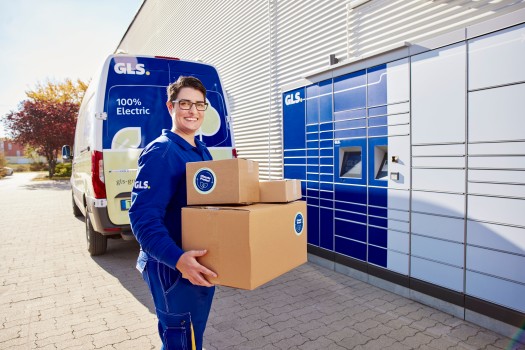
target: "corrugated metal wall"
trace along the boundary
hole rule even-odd
[[[403,41],[420,41],[438,34],[494,17],[525,6],[524,1],[498,0],[467,1],[463,0],[372,0],[298,1],[259,0],[203,1],[179,0],[175,1],[146,0],[121,42],[118,48],[132,54],[164,55],[193,60],[201,60],[214,65],[218,68],[228,93],[238,156],[259,161],[261,179],[282,178],[282,156],[281,87],[305,77],[311,72],[329,69],[328,58],[332,53],[341,61],[377,54]]]
[[[403,42],[419,42],[456,29],[465,27],[525,7],[524,0],[387,0],[357,1],[349,1],[348,12],[348,58],[360,57],[382,52],[389,47],[395,46]]]
[[[146,0],[118,48],[132,54],[164,55],[193,60],[198,59],[217,66],[228,94],[237,150],[240,157],[250,158],[259,162],[261,179],[282,178],[281,86],[295,80],[307,72],[327,65],[328,55],[333,53],[340,57],[346,55],[346,0],[332,1],[238,1],[217,2],[213,1],[176,1]]]

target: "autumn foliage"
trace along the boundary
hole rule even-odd
[[[69,79],[62,83],[56,84],[49,82],[43,85],[39,83],[35,90],[26,92],[28,99],[21,102],[17,111],[12,111],[4,117],[4,123],[15,142],[33,147],[38,153],[47,159],[49,166],[49,176],[53,177],[60,148],[66,144],[73,145],[76,121],[81,99],[88,85],[79,80],[76,85]]]

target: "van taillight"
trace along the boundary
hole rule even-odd
[[[100,199],[105,199],[106,195],[103,163],[103,153],[99,151],[93,151],[92,156],[92,170],[91,168],[92,176],[92,181],[94,192],[95,198]]]
[[[235,148],[232,148],[232,156],[233,158],[237,158],[237,152]]]

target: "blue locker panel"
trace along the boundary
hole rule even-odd
[[[366,244],[335,236],[335,251],[342,254],[364,261],[366,261],[367,248]]]
[[[319,140],[333,140],[334,136],[334,132],[332,131],[323,131],[319,133]]]
[[[324,122],[331,122],[332,120],[332,94],[328,94],[330,95],[324,95],[319,97],[319,120],[321,123]]]
[[[367,224],[367,218],[366,213],[364,214],[352,212],[347,212],[339,210],[335,210],[335,218],[349,221],[353,221],[365,225]],[[342,235],[346,237],[346,235],[342,234],[340,235]],[[341,226],[342,227],[345,225]]]
[[[357,213],[366,214],[367,212],[367,207],[366,205],[362,205],[350,203],[339,201],[336,200],[334,204],[336,210],[340,210],[353,212]]]
[[[365,117],[360,119],[347,120],[336,122],[334,122],[334,130],[354,129],[359,128],[365,128],[366,126],[366,121]]]
[[[363,128],[361,129],[354,129],[340,130],[336,130],[334,133],[334,138],[337,139],[359,138],[367,137],[366,136],[366,130],[367,129]]]
[[[367,188],[363,186],[359,186],[345,185],[335,184],[334,188],[335,194],[335,200],[338,201],[352,202],[353,203],[367,204]]]
[[[341,121],[355,119],[362,119],[366,117],[366,108],[362,108],[360,109],[352,110],[348,110],[334,111],[334,121]]]
[[[367,242],[367,227],[365,223],[362,224],[354,222],[345,221],[337,218],[340,213],[336,212],[335,225],[334,223],[335,229],[335,235],[351,239],[365,243]]]
[[[368,110],[368,115],[369,117],[382,116],[386,116],[388,112],[387,113],[388,109],[386,105],[385,106],[381,106],[370,108]]]
[[[373,186],[377,186],[388,187],[388,165],[390,161],[388,157],[388,137],[381,137],[379,138],[373,138],[368,140],[368,185]]]
[[[372,216],[376,216],[386,218],[388,218],[388,210],[385,208],[370,207],[368,209],[368,214]]]
[[[386,188],[381,188],[369,187],[368,190],[368,195],[369,199],[368,204],[371,205],[376,206],[387,207],[388,198],[387,194],[388,192]]]
[[[388,220],[385,218],[381,218],[370,216],[369,215],[368,224],[370,225],[382,227],[388,228]]]
[[[306,166],[297,166],[285,165],[284,168],[284,178],[289,179],[296,179],[305,180],[306,178]],[[303,192],[304,194],[304,190],[303,188]]]
[[[368,131],[368,135],[369,137],[384,136],[388,135],[388,127],[386,126],[380,126],[378,127],[369,128]]]
[[[320,174],[319,179],[320,177],[320,181],[325,182],[333,182],[333,175],[329,174],[328,175],[326,174]]]
[[[320,132],[327,131],[332,131],[334,128],[334,123],[332,122],[324,122],[319,125],[319,128]]]
[[[334,79],[334,112],[362,108],[366,106],[366,73],[365,69],[360,71],[351,73]]]
[[[316,124],[310,124],[306,125],[306,133],[317,133],[319,130],[319,126],[316,122]]]
[[[368,243],[374,245],[385,248],[387,248],[387,229],[383,229],[369,226],[368,233]]]
[[[387,125],[388,117],[386,116],[381,116],[377,117],[373,117],[368,119],[368,126],[370,127],[381,126],[385,126]]]
[[[385,249],[369,245],[368,248],[368,262],[383,267],[387,268],[387,249]]]
[[[320,153],[318,154],[322,157],[333,157],[333,148],[329,148],[325,149],[321,148],[319,151]],[[333,161],[332,159],[332,163],[333,165]]]
[[[299,149],[297,150],[285,150],[284,149],[283,154],[285,158],[290,157],[298,157],[305,158],[306,154],[306,150],[304,149]]]
[[[304,157],[300,157],[302,158],[284,158],[283,161],[285,166],[288,165],[306,165],[306,158]]]
[[[313,205],[307,205],[307,229],[308,235],[307,239],[308,243],[319,247],[319,207]],[[306,202],[309,204],[309,200]]]
[[[320,247],[333,251],[334,229],[334,219],[333,217],[334,213],[333,209],[329,209],[320,207]]]
[[[305,104],[304,100],[305,96],[305,88],[300,88],[283,94],[283,99],[282,103],[283,109],[283,149],[305,149]]]
[[[367,69],[368,81],[368,87],[367,102],[368,106],[372,106],[383,105],[387,104],[387,68],[386,63],[378,66]]]

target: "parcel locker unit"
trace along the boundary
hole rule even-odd
[[[309,211],[309,248],[312,253],[446,301],[454,305],[516,325],[525,313],[525,275],[522,268],[525,264],[525,130],[523,114],[525,97],[525,45],[522,39],[525,35],[525,23],[514,27],[424,50],[418,46],[409,57],[370,67],[334,70],[330,78],[283,93],[284,175],[303,179]],[[299,152],[304,153],[303,164],[297,159]]]

